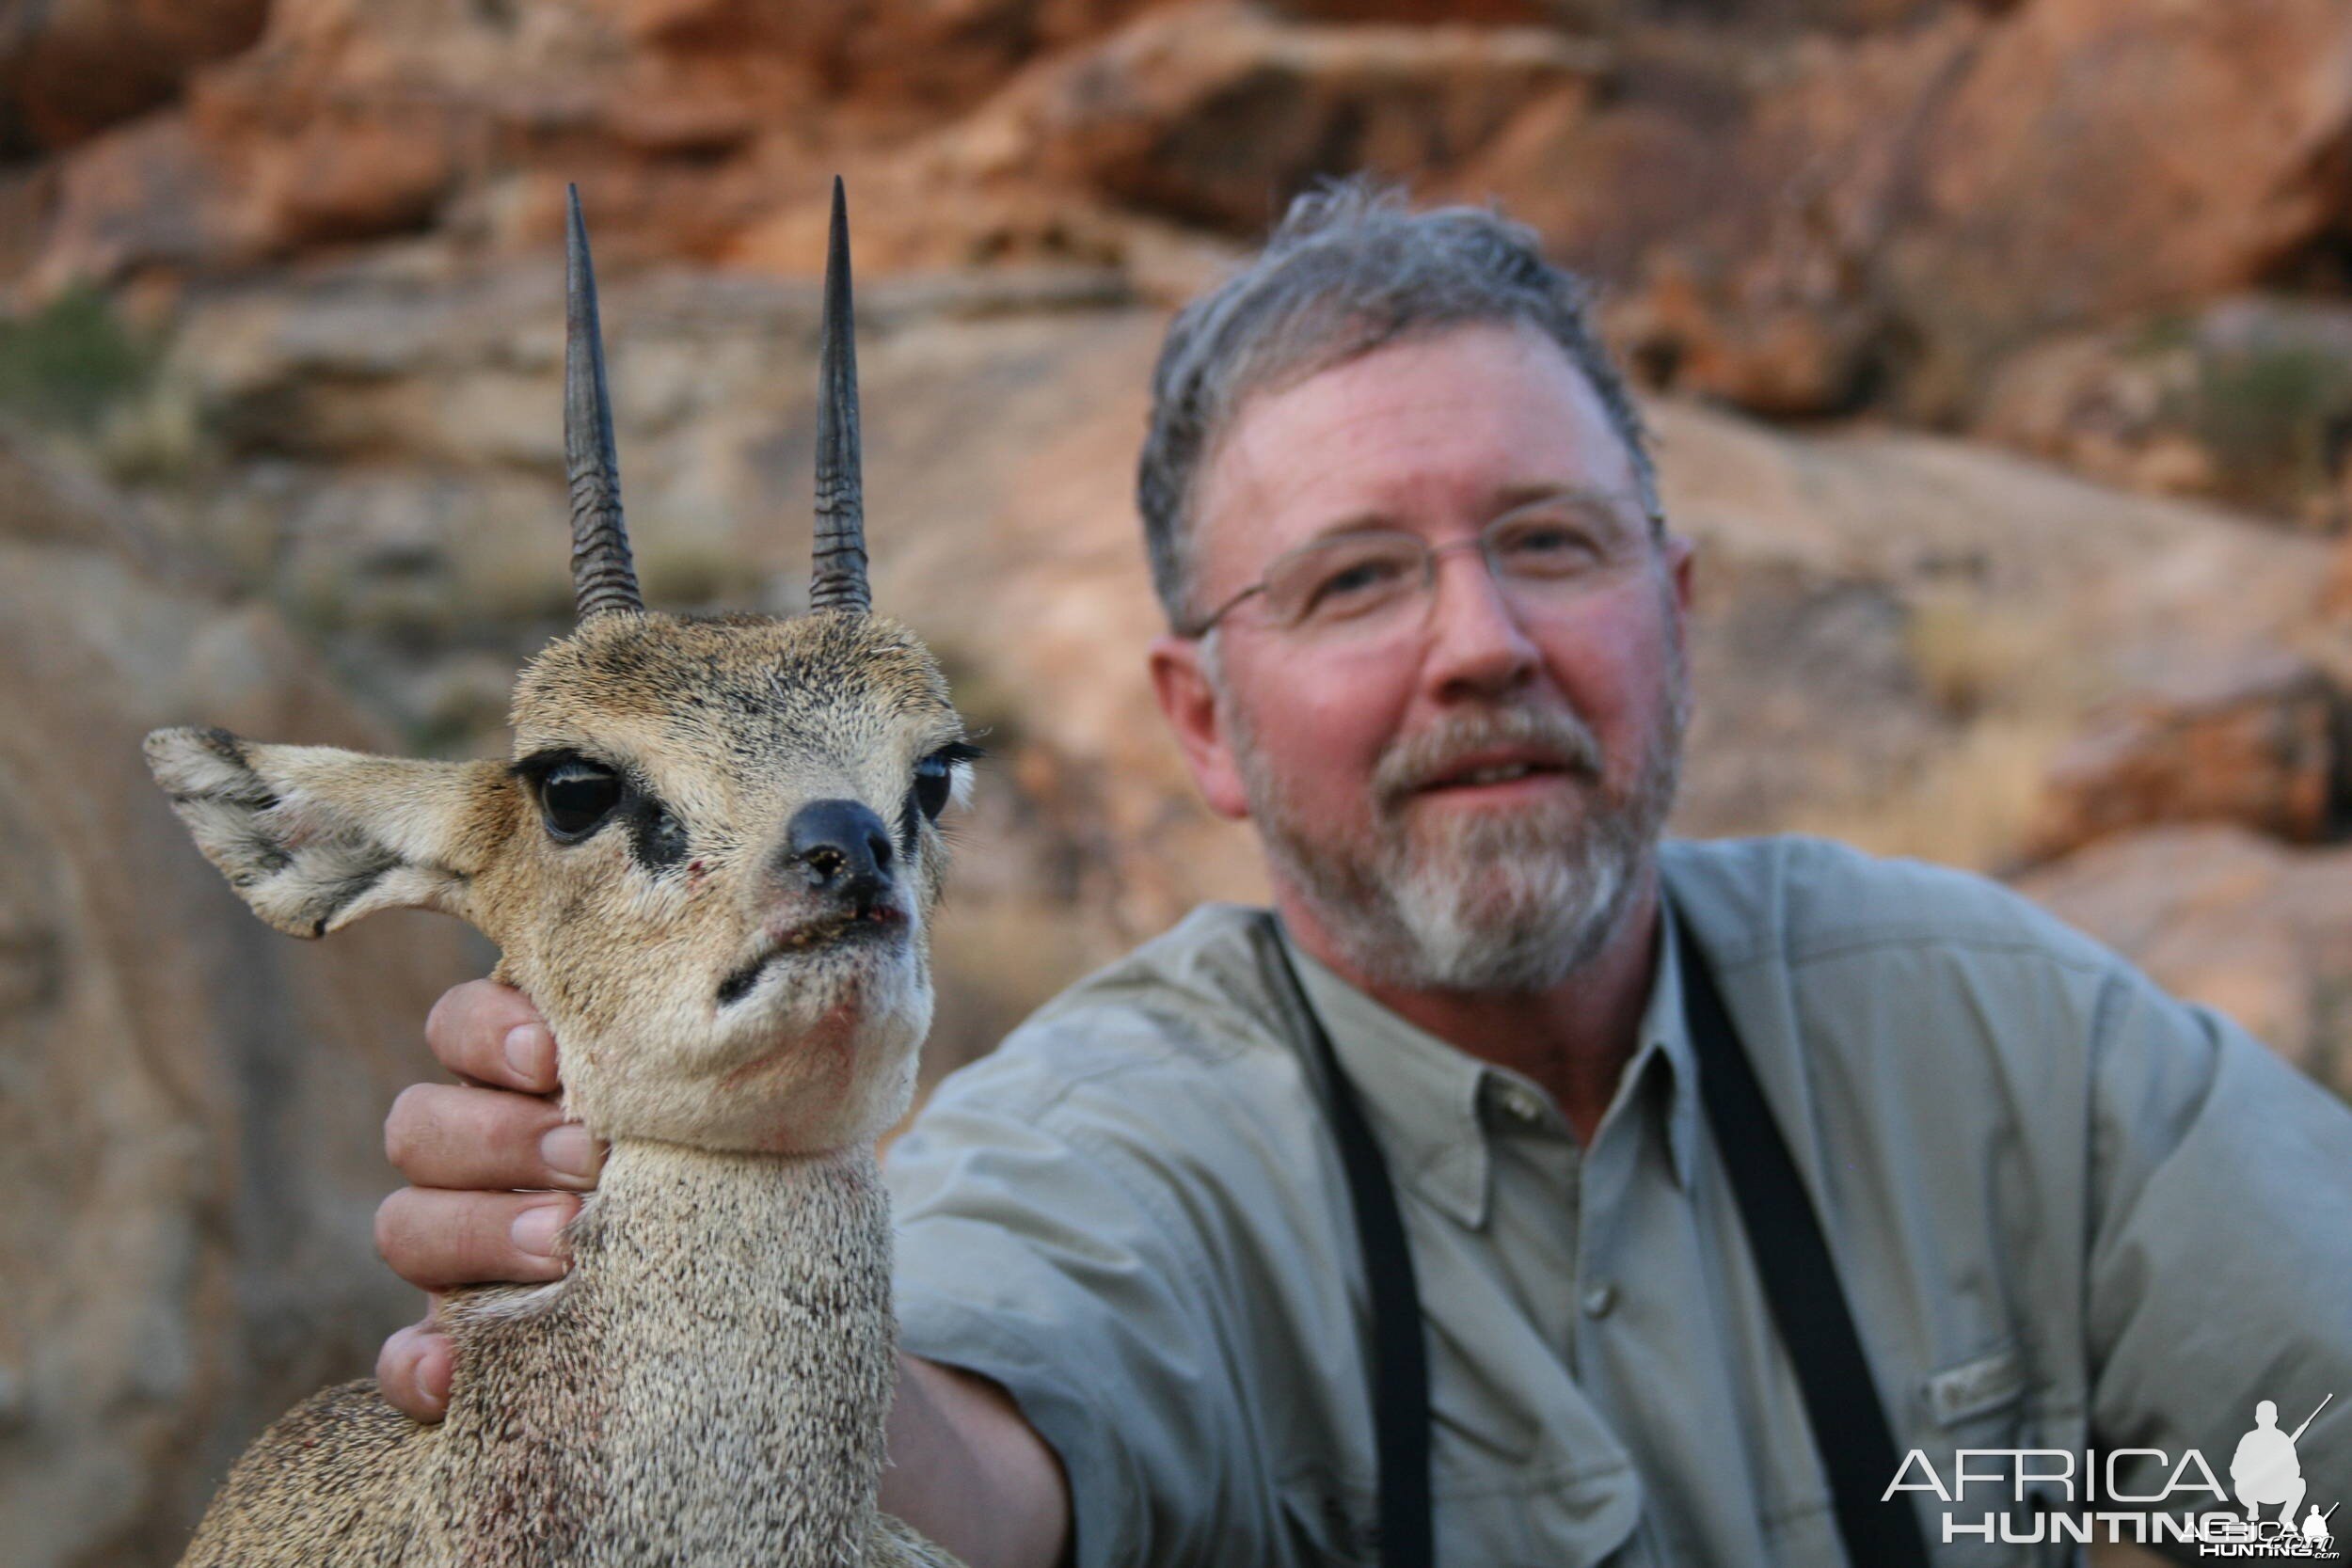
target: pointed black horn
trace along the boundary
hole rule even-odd
[[[580,623],[605,613],[644,610],[626,533],[593,271],[577,185],[568,188],[564,437],[573,534],[572,564],[577,617]]]
[[[871,602],[864,532],[859,415],[850,258],[844,187],[839,177],[834,178],[820,346],[820,382],[816,460],[816,518],[814,565],[810,593],[810,609],[868,612]]]

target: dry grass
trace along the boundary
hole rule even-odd
[[[1068,907],[1048,908],[1011,898],[958,899],[952,890],[942,909],[932,948],[939,999],[933,1034],[926,1045],[923,1074],[927,1083],[987,1053],[1032,1011],[1101,961],[1087,949]]]
[[[2098,695],[2094,674],[2070,648],[2065,629],[2053,613],[2037,614],[1996,602],[1978,588],[1935,586],[1910,596],[1904,652],[1922,693],[1950,722],[1949,738],[1923,759],[1901,786],[1860,803],[1849,798],[1796,814],[1790,828],[1836,837],[1876,853],[1912,856],[1987,871],[1999,871],[2019,862],[2037,814],[2051,760],[2078,731],[2082,716]]]
[[[2062,674],[2072,661],[2064,630],[2054,616],[2028,612],[1994,602],[1980,590],[1935,587],[1910,595],[1904,635],[1905,653],[1924,693],[1947,715],[1965,719],[1985,711],[2054,705],[2076,696]]]
[[[1951,746],[1928,760],[1906,786],[1872,802],[1845,802],[1796,814],[1789,830],[1832,836],[1873,853],[1910,856],[1982,871],[1998,872],[2018,861],[2037,813],[2050,759],[2074,733],[2074,723],[2056,714],[1985,715],[1970,722]]]

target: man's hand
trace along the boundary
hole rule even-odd
[[[579,1210],[578,1193],[593,1188],[603,1152],[581,1126],[564,1121],[551,1096],[558,1089],[556,1047],[551,1033],[521,991],[484,979],[458,986],[442,996],[426,1020],[426,1040],[437,1058],[465,1083],[412,1085],[396,1101],[386,1125],[387,1156],[412,1186],[394,1192],[377,1210],[377,1250],[397,1274],[432,1293],[462,1283],[537,1283],[560,1277],[567,1267],[555,1236]],[[420,1421],[437,1421],[445,1412],[453,1367],[449,1342],[429,1315],[423,1323],[394,1333],[380,1352],[376,1374],[387,1400]]]

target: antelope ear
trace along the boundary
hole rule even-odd
[[[317,938],[380,909],[424,907],[469,919],[469,885],[503,835],[516,787],[507,768],[496,762],[446,763],[378,757],[332,748],[254,744],[221,730],[182,727],[154,731],[144,741],[147,762],[201,851],[264,922],[290,935]]]

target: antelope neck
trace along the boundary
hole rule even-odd
[[[713,1560],[750,1539],[776,1546],[791,1561],[850,1561],[873,1521],[887,1409],[895,1381],[888,1208],[870,1148],[801,1157],[723,1154],[654,1142],[615,1142],[594,1197],[570,1230],[574,1270],[539,1306],[528,1295],[459,1309],[461,1386],[449,1426],[472,1429],[471,1446],[523,1484],[498,1491],[571,1497],[585,1515],[554,1536],[636,1543],[651,1560]],[[579,1483],[543,1491],[523,1474],[569,1474]]]

